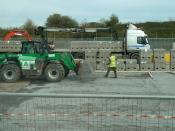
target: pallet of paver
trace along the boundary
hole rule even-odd
[[[156,62],[160,63],[158,62],[164,62],[165,61],[165,57],[166,51],[165,49],[154,49],[154,60],[155,64]]]
[[[158,63],[154,63],[154,70],[157,71],[169,71],[170,69],[170,64],[168,64],[164,62],[158,62],[160,63],[156,62]]]
[[[97,52],[95,51],[86,51],[85,54],[85,59],[96,59],[96,56]]]
[[[169,71],[170,69],[170,62],[166,60],[167,51],[164,49],[154,49],[154,70],[157,71]]]
[[[125,63],[128,64],[137,64],[137,59],[125,59]]]
[[[73,51],[84,51],[88,50],[88,42],[84,41],[72,41],[70,47],[72,52]]]
[[[117,59],[117,71],[125,71],[126,69],[125,63],[125,59]]]
[[[143,71],[153,71],[154,70],[153,57],[153,52],[154,51],[150,50],[146,52],[144,50],[140,52],[140,70]]]
[[[126,64],[126,71],[139,71],[139,64]]]
[[[113,51],[121,51],[123,50],[123,46],[122,42],[115,42],[99,41],[73,41],[72,40],[71,45],[70,47],[72,51],[79,51],[94,50],[108,50],[112,52]]]
[[[137,64],[137,59],[126,59],[125,62],[126,66],[125,64],[126,68],[126,71],[138,71],[139,69],[139,64]]]
[[[175,50],[171,50],[170,53],[171,62],[170,63],[170,67],[171,71],[175,71]]]
[[[175,59],[175,50],[171,50],[170,53],[171,61],[173,61],[174,63]]]
[[[151,51],[144,52],[146,51],[141,51],[140,54],[140,63],[143,64],[141,63],[145,64],[144,63],[146,64],[154,62],[153,61],[153,51],[149,50]]]
[[[106,61],[97,61],[96,64],[97,70],[107,70],[107,66],[108,68]]]
[[[109,58],[110,52],[111,51],[100,51],[97,53],[97,57],[102,60],[105,60]]]
[[[143,71],[153,71],[154,69],[154,64],[152,63],[148,63],[148,64],[146,63],[142,64],[144,63],[140,64],[140,70]]]
[[[170,65],[170,69],[171,71],[175,71],[175,65],[173,64],[174,65]]]
[[[110,44],[108,44],[108,48],[115,52],[118,52],[123,51],[123,43],[119,41],[117,42],[113,42]]]

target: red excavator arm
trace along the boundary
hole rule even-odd
[[[28,41],[32,41],[32,38],[27,31],[23,30],[12,30],[14,31],[10,31],[3,39],[4,41],[8,41],[9,40],[14,36],[24,36]]]

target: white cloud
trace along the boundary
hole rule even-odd
[[[85,18],[89,21],[95,21],[104,18],[108,17],[112,14],[118,15],[121,21],[128,21],[133,22],[137,21],[158,20],[165,20],[171,17],[175,17],[174,13],[175,11],[174,5],[175,5],[174,0],[169,0],[168,2],[164,0],[94,0],[90,1],[84,0],[1,0],[0,9],[0,26],[6,27],[11,26],[18,26],[22,25],[27,18],[31,19],[37,24],[44,24],[47,17],[54,13],[59,13],[63,15],[68,15],[80,21],[84,20]]]

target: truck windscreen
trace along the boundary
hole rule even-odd
[[[148,40],[146,36],[144,37],[137,37],[137,43],[140,44],[144,44],[144,45],[148,44]]]

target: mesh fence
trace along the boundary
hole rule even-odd
[[[0,104],[0,131],[175,131],[175,97],[144,96],[138,96],[98,95],[69,95],[61,94],[55,95],[47,94],[43,95],[39,94],[7,94],[1,93],[0,96],[1,103]]]
[[[175,43],[175,38],[149,38],[149,42],[151,47],[151,49],[156,49],[157,48],[161,49],[165,49],[169,50],[173,48],[173,43]]]

